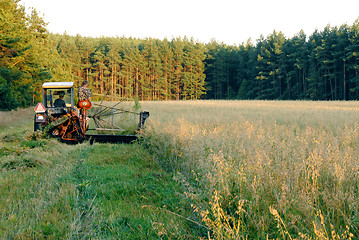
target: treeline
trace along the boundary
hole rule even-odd
[[[51,39],[55,47],[63,62],[67,63],[65,67],[72,76],[66,80],[73,80],[77,86],[84,80],[88,80],[93,92],[99,95],[108,94],[110,96],[124,98],[137,98],[141,100],[176,100],[199,99],[205,92],[205,83],[204,66],[205,54],[204,45],[185,38],[177,38],[170,41],[166,40],[151,39],[111,38],[104,37],[100,38],[87,38],[79,36],[72,37],[65,34],[63,35],[51,35]]]
[[[75,36],[49,34],[46,28],[46,24],[34,9],[29,17],[25,11],[24,7],[19,4],[17,0],[0,0],[0,110],[9,110],[19,107],[24,107],[37,103],[41,98],[41,84],[46,81],[74,81],[77,88],[84,79],[89,81],[94,97],[107,94],[115,98],[137,98],[141,100],[175,100],[198,99],[205,94],[205,45],[196,42],[192,39],[178,38],[170,40],[121,38],[90,38]]]
[[[202,44],[186,38],[179,38],[170,40],[119,38],[85,38],[80,36],[72,37],[66,35],[51,35],[52,40],[55,44],[57,51],[64,61],[68,63],[68,68],[66,72],[70,72],[73,79],[78,84],[83,79],[87,79],[96,93],[110,92],[112,96],[125,97],[136,97],[142,100],[180,100],[206,98],[211,99],[270,99],[293,100],[301,99],[320,100],[359,100],[359,18],[352,26],[344,25],[337,27],[328,26],[322,31],[316,31],[308,37],[302,30],[292,38],[286,38],[283,33],[274,31],[271,35],[258,39],[255,44],[250,41],[238,46],[230,46],[213,41],[207,44]]]
[[[359,18],[352,26],[344,25],[337,27],[328,26],[322,31],[316,31],[308,37],[302,30],[292,38],[287,38],[280,32],[275,31],[266,38],[262,37],[254,45],[250,41],[239,46],[229,46],[213,42],[206,45],[206,49],[208,56],[205,61],[206,69],[207,98],[220,99],[271,99],[294,100],[299,99],[322,100],[359,100],[359,95]]]
[[[25,107],[31,105],[35,100],[37,92],[43,81],[51,79],[51,74],[49,60],[46,56],[51,56],[51,49],[48,48],[48,43],[46,25],[42,19],[38,15],[35,9],[28,17],[23,7],[19,6],[16,1],[10,0],[1,0],[0,3],[0,110],[10,110],[19,107]]]
[[[110,38],[106,37],[98,38],[53,34],[49,34],[44,23],[35,10],[28,16],[22,6],[15,0],[0,0],[0,110],[6,110],[28,106],[40,100],[42,83],[46,81],[74,81],[77,87],[84,80],[88,80],[95,96],[108,94],[114,98],[137,98],[141,100],[181,100],[205,98],[210,99],[272,99],[355,100],[359,99],[359,19],[349,26],[332,27],[328,26],[322,31],[316,31],[308,37],[303,31],[291,38],[287,38],[280,32],[275,31],[266,38],[262,36],[254,43],[250,41],[237,46],[230,46],[213,41],[205,44],[186,38],[177,38],[169,40],[127,38],[123,37]]]

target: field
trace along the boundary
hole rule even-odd
[[[32,116],[25,122],[9,121],[0,125],[0,202],[5,204],[0,204],[0,237],[21,239],[32,238],[56,238],[165,239],[355,239],[359,236],[359,148],[359,102],[257,101],[165,101],[161,102],[141,102],[142,108],[151,112],[142,142],[131,145],[111,144],[94,144],[66,145],[41,135],[32,133]]]

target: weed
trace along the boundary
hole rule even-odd
[[[255,101],[188,101],[184,102],[142,102],[142,106],[152,112],[141,144],[126,145],[114,144],[89,144],[68,145],[29,132],[33,123],[26,123],[21,128],[9,126],[2,128],[0,135],[0,202],[6,204],[0,204],[0,237],[7,239],[62,239],[244,239],[353,239],[359,235],[358,223],[359,209],[359,180],[358,153],[359,128],[357,117],[359,104],[355,102],[297,102]]]
[[[254,239],[277,238],[321,238],[319,225],[313,225],[319,209],[325,218],[326,237],[332,239],[336,236],[348,237],[359,234],[356,220],[359,213],[358,194],[359,185],[358,150],[357,145],[359,129],[357,119],[359,104],[355,102],[225,101],[187,101],[185,102],[171,102],[141,103],[152,113],[147,130],[145,144],[160,162],[162,166],[170,172],[179,172],[182,186],[195,211],[208,227],[211,238],[247,238]]]

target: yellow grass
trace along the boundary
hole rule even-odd
[[[194,214],[179,216],[190,223],[201,238],[221,239],[356,239],[359,235],[359,154],[358,150],[359,136],[359,102],[219,101],[185,101],[181,102],[142,102],[142,110],[149,110],[151,115],[147,123],[144,141],[155,159],[167,170],[172,173],[176,181],[181,184],[184,193],[177,195],[186,197]],[[45,231],[53,229],[67,237],[79,230],[78,222],[79,211],[71,205],[71,201],[76,202],[76,187],[66,180],[58,186],[59,179],[73,169],[75,161],[70,153],[83,146],[66,146],[54,140],[36,139],[36,135],[27,133],[32,127],[31,121],[21,126],[23,119],[33,119],[33,109],[0,114],[1,160],[3,171],[1,179],[3,204],[0,208],[3,218],[0,228],[10,236],[33,236],[39,228]],[[106,152],[110,159],[124,152]],[[95,158],[103,154],[99,145]],[[53,223],[54,227],[47,226],[47,222]],[[162,226],[154,225],[161,232]],[[37,230],[27,231],[33,227]],[[36,223],[42,219],[42,224]],[[69,160],[63,162],[64,157]]]
[[[142,108],[150,111],[151,115],[147,129],[147,143],[164,167],[175,173],[176,178],[185,188],[186,195],[192,202],[193,210],[197,213],[198,221],[202,221],[209,229],[209,237],[219,239],[273,238],[290,239],[348,239],[359,234],[359,153],[358,149],[359,137],[359,102],[245,101],[187,101],[185,102],[143,102]]]

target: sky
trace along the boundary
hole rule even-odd
[[[34,7],[48,24],[47,29],[53,33],[66,33],[70,35],[78,35],[96,37],[107,36],[112,37],[155,38],[159,39],[181,37],[186,36],[200,42],[205,43],[215,40],[230,45],[238,45],[251,38],[254,43],[262,34],[265,38],[275,30],[283,32],[285,36],[292,37],[302,29],[308,36],[317,29],[322,31],[326,25],[337,26],[344,24],[352,25],[359,16],[359,0],[249,0],[245,1],[240,0],[138,0],[22,0],[19,2],[27,8]]]

